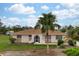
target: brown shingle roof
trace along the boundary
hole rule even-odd
[[[29,30],[18,31],[20,32],[16,32],[12,35],[26,35],[37,34],[44,34],[45,36],[45,33],[42,33],[41,30],[42,29],[27,29]],[[48,35],[66,35],[66,34],[59,31],[55,31],[49,30],[48,33]]]

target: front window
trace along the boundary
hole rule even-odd
[[[62,36],[61,35],[57,35],[56,38],[57,40],[62,39]]]
[[[22,36],[21,35],[17,35],[17,38],[21,38]]]
[[[49,35],[44,38],[46,39],[51,39],[51,35]]]
[[[29,35],[29,42],[32,38],[32,35]]]
[[[51,39],[51,35],[48,35],[48,39]]]
[[[47,35],[49,36],[45,36],[46,42],[49,42],[50,44],[51,40],[51,35]]]

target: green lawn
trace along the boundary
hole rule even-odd
[[[9,36],[5,35],[0,35],[0,51],[6,51],[17,50],[15,51],[19,50],[17,51],[22,50],[33,49],[46,48],[46,45],[36,45],[30,44],[32,45],[25,44],[21,44],[19,45],[15,44],[11,44],[9,40]],[[55,45],[51,45],[50,48],[55,48],[56,46]]]

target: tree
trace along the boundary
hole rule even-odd
[[[1,28],[3,24],[0,18],[0,26]]]
[[[39,22],[37,22],[35,27],[33,28],[37,29],[40,29],[40,25]]]
[[[61,28],[60,31],[66,33],[64,32],[68,32],[67,31],[68,26],[65,26]]]
[[[70,25],[66,28],[69,30],[73,29],[74,27],[71,25]]]
[[[20,25],[16,25],[12,27],[12,30],[16,32],[19,31],[23,30],[22,29]]]
[[[51,12],[47,14],[43,14],[42,13],[43,17],[39,17],[39,19],[35,27],[37,27],[41,29],[43,33],[46,33],[46,37],[47,45],[47,53],[49,53],[49,47],[48,42],[49,44],[48,40],[49,42],[48,38],[48,34],[49,36],[48,31],[49,30],[54,30],[54,24],[56,21],[56,16],[54,14],[53,16]]]
[[[74,33],[72,38],[78,41],[79,41],[79,27],[77,27],[74,29]]]
[[[71,29],[67,31],[67,33],[68,37],[72,38],[75,32],[74,33],[74,29]]]
[[[3,24],[0,18],[0,34],[5,34],[7,30],[6,31],[6,26],[4,25]]]
[[[59,24],[54,24],[55,30],[59,30],[61,27]]]
[[[6,26],[5,25],[1,27],[1,30],[2,34],[6,34],[7,30]]]
[[[78,26],[74,27],[70,25],[70,26],[67,27],[67,32],[66,30],[69,40],[68,42],[69,44],[70,45],[76,46],[74,45],[76,44],[75,41],[79,41],[79,27]]]

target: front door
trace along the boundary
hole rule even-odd
[[[34,42],[39,42],[40,44],[40,38],[37,34],[34,38]]]

